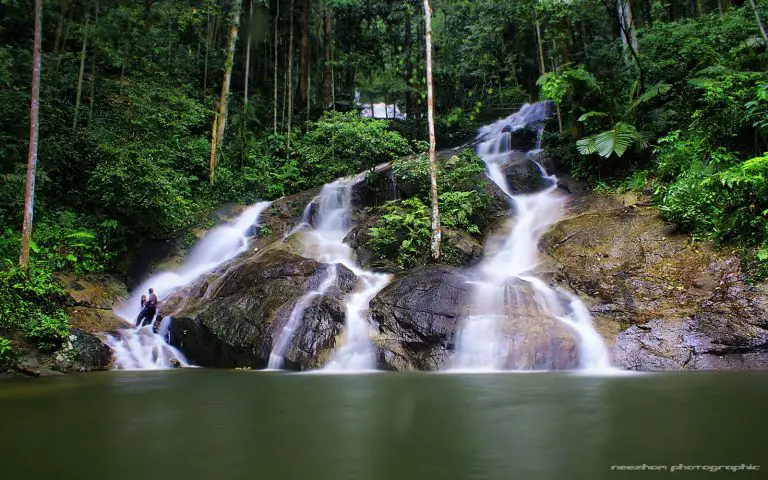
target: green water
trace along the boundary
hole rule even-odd
[[[107,373],[28,380],[0,380],[0,479],[307,479],[586,479],[615,478],[768,478],[768,373],[700,373],[597,377],[551,373],[533,374],[442,375],[430,374],[315,375],[199,370],[159,372]],[[763,465],[764,471],[679,472],[611,471],[611,465],[738,465],[743,464]]]

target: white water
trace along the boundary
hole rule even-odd
[[[540,164],[536,164],[549,186],[536,193],[515,195],[510,189],[503,169],[511,161],[534,161],[540,150],[540,139],[544,121],[549,114],[546,102],[523,106],[520,111],[479,130],[477,152],[486,164],[489,178],[507,194],[515,213],[514,223],[509,233],[499,244],[496,252],[489,255],[479,266],[479,278],[475,283],[475,297],[472,315],[467,318],[458,336],[454,368],[461,370],[498,370],[504,368],[504,357],[511,347],[501,330],[509,308],[532,301],[539,314],[557,319],[577,334],[579,341],[580,364],[583,369],[597,370],[610,368],[608,353],[602,338],[595,330],[588,310],[575,295],[552,288],[531,273],[539,265],[538,244],[541,236],[562,217],[565,198],[557,192],[557,177],[548,174]],[[524,156],[511,149],[510,132],[530,127],[537,128],[538,138],[536,147]],[[520,294],[520,287],[527,284],[534,290],[533,300]]]
[[[324,186],[317,198],[312,201],[316,204],[314,227],[303,232],[304,256],[329,264],[340,264],[350,269],[358,278],[358,289],[347,297],[345,312],[345,328],[343,344],[335,353],[325,369],[332,371],[366,371],[375,369],[375,353],[370,338],[369,313],[369,304],[372,298],[390,282],[392,276],[368,271],[361,268],[354,259],[354,252],[343,240],[352,228],[351,209],[351,192],[352,186],[366,178],[364,173],[354,178],[341,179]],[[304,218],[303,222],[306,226],[312,223],[310,218]]]
[[[248,247],[248,234],[252,227],[257,225],[259,217],[272,202],[261,202],[247,208],[232,222],[219,226],[210,231],[194,248],[187,259],[178,271],[163,272],[151,277],[132,292],[128,301],[114,312],[133,326],[141,310],[140,297],[152,287],[160,301],[179,288],[190,284],[201,276],[245,251]],[[121,329],[115,337],[109,337],[107,342],[114,352],[113,368],[118,369],[133,370],[170,368],[174,359],[184,366],[188,364],[182,353],[166,343],[170,318],[166,316],[156,334],[150,325],[140,328]]]
[[[310,290],[297,301],[290,314],[289,318],[271,352],[268,362],[268,369],[280,369],[284,361],[284,355],[294,335],[296,329],[299,325],[303,317],[304,311],[311,305],[315,298],[324,294],[335,282],[337,277],[335,264],[329,271],[327,276],[321,284],[316,290]]]

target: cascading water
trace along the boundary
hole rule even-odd
[[[303,232],[304,256],[329,264],[340,264],[348,268],[358,277],[359,285],[357,291],[349,295],[346,301],[345,314],[346,326],[343,345],[337,350],[325,369],[332,371],[363,371],[375,369],[375,353],[370,339],[369,314],[369,304],[372,298],[390,282],[392,276],[363,270],[355,261],[354,250],[343,242],[352,227],[351,208],[352,187],[366,177],[364,173],[354,178],[341,179],[324,186],[319,195],[313,201],[315,208],[308,207],[302,220],[303,225],[312,227]],[[294,309],[299,308],[300,301]]]
[[[539,265],[538,246],[540,237],[561,218],[565,199],[557,192],[557,177],[548,174],[536,160],[540,151],[540,137],[550,108],[547,103],[524,105],[520,111],[479,130],[477,152],[485,162],[489,178],[507,195],[515,212],[514,223],[509,233],[480,265],[475,283],[475,298],[471,314],[458,334],[454,368],[461,370],[496,370],[510,368],[507,360],[516,343],[504,331],[504,323],[512,311],[535,311],[534,318],[555,318],[578,336],[580,367],[586,369],[610,369],[608,353],[601,337],[594,329],[588,310],[576,296],[553,288],[531,273]],[[534,161],[548,186],[538,192],[530,194],[515,194],[509,186],[504,169],[511,161]],[[511,134],[523,129],[531,129],[537,134],[533,149],[524,154],[512,150]]]
[[[333,285],[337,278],[335,265],[330,270],[327,276],[320,286],[315,290],[311,290],[301,297],[296,303],[292,310],[288,320],[281,333],[270,355],[268,362],[268,369],[280,369],[284,361],[284,355],[293,336],[302,319],[304,312],[312,303],[317,297],[321,296]]]
[[[233,221],[217,227],[209,232],[194,248],[182,267],[177,271],[163,272],[151,277],[134,290],[125,304],[115,312],[127,322],[133,324],[140,312],[140,297],[151,287],[161,300],[177,289],[191,283],[201,276],[244,252],[248,247],[248,239],[252,228],[258,224],[258,219],[271,202],[261,202],[247,208]],[[183,366],[187,365],[186,359],[178,350],[167,344],[167,336],[171,318],[165,317],[156,334],[150,325],[139,328],[123,329],[107,339],[107,344],[113,349],[114,355],[113,367],[117,369],[134,370],[171,368],[177,362]]]

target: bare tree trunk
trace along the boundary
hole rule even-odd
[[[211,22],[210,14],[207,14],[207,21],[206,42],[205,49],[204,72],[203,99],[205,97],[207,90],[208,69],[210,52],[213,36],[213,28]]]
[[[249,89],[250,71],[251,49],[252,37],[251,30],[252,32],[253,14],[253,1],[255,0],[250,0],[249,9],[249,19],[247,39],[246,56],[245,68],[244,91],[244,105],[248,105]]]
[[[287,146],[290,147],[292,122],[293,100],[293,74],[292,70],[293,60],[293,47],[294,25],[294,16],[293,12],[294,8],[294,0],[291,0],[289,12],[290,19],[289,32],[288,57],[288,62],[287,75],[288,79],[287,84],[288,93],[287,120]]]
[[[273,132],[277,134],[278,87],[278,33],[280,9],[280,0],[276,0],[277,5],[276,6],[277,10],[275,18],[274,31],[274,58],[273,103]]]
[[[750,0],[752,6],[754,11],[758,26],[763,37],[766,43],[766,47],[768,50],[768,34],[766,33],[766,29],[764,24],[762,20],[761,14],[755,0]]]
[[[230,14],[229,43],[221,94],[217,124],[217,131],[215,137],[215,147],[212,147],[210,163],[210,184],[214,183],[215,177],[215,169],[221,154],[220,150],[222,146],[225,127],[227,122],[228,105],[227,105],[232,73],[233,64],[241,12],[241,0],[234,0],[233,10]]]
[[[77,129],[79,111],[81,100],[86,56],[88,35],[89,31],[90,9],[90,2],[86,8],[86,18],[84,34],[80,58],[80,65],[76,96],[76,100],[73,124],[73,129]]]
[[[439,260],[440,255],[441,231],[439,209],[437,181],[436,144],[434,118],[434,98],[432,72],[432,50],[431,37],[432,33],[431,20],[431,8],[428,0],[424,0],[426,35],[426,66],[427,88],[427,104],[430,148],[429,153],[429,159],[432,205],[432,235],[431,246],[432,256],[435,261]]]
[[[60,0],[60,13],[56,28],[55,41],[53,49],[54,54],[58,53],[59,49],[61,46],[61,41],[63,29],[66,19],[68,9],[69,5],[69,0]]]
[[[332,27],[332,6],[328,5],[326,8],[324,14],[324,90],[323,101],[325,110],[331,106],[331,99],[332,95],[331,90],[332,81],[331,64]]]
[[[543,49],[543,44],[541,35],[540,22],[536,14],[535,14],[535,27],[537,42],[539,63],[540,67],[540,74],[543,75],[546,71],[546,66]]]
[[[307,103],[307,98],[309,90],[309,34],[310,26],[311,0],[304,0],[304,4],[302,20],[301,49],[299,89],[300,101],[302,105]]]
[[[25,193],[24,216],[21,237],[21,249],[19,262],[20,268],[27,269],[29,265],[29,254],[33,224],[34,202],[35,183],[39,128],[39,107],[41,64],[42,20],[43,0],[35,0],[35,17],[33,57],[33,70],[31,90],[30,123],[30,135]]]
[[[93,47],[93,53],[91,74],[89,103],[88,122],[89,127],[92,123],[95,100],[95,89],[96,67],[97,54],[95,41]],[[99,7],[99,3],[98,0],[95,3],[95,11],[94,30],[98,29]]]
[[[633,50],[635,54],[639,52],[634,19],[630,0],[617,0],[617,9],[622,33],[621,38],[626,50]]]
[[[702,16],[705,12],[704,6],[702,0],[696,0],[695,4],[697,16]]]

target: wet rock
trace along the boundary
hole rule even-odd
[[[467,308],[471,302],[472,288],[466,283],[467,279],[458,268],[444,266],[431,266],[414,269],[399,277],[382,290],[371,302],[370,307],[372,320],[378,331],[373,341],[377,347],[380,368],[395,370],[437,370],[446,363],[453,349],[453,337],[459,320],[467,315]]]
[[[60,349],[53,352],[43,352],[37,349],[35,345],[26,341],[20,333],[12,336],[14,349],[18,355],[17,362],[14,368],[25,375],[38,376],[45,376],[110,369],[112,357],[112,350],[103,342],[102,338],[77,328],[73,328],[68,336],[64,340]]]
[[[621,368],[641,370],[717,369],[743,369],[768,368],[768,296],[764,285],[747,285],[739,268],[739,260],[727,251],[717,250],[709,245],[692,245],[687,237],[679,234],[660,217],[657,209],[646,206],[642,198],[589,195],[575,198],[570,209],[571,216],[558,224],[543,238],[540,247],[549,255],[548,267],[554,272],[553,276],[562,286],[576,291],[589,306],[597,328],[609,342],[614,363]]]
[[[272,248],[247,258],[240,259],[227,266],[225,271],[215,272],[170,297],[161,308],[174,318],[171,324],[171,343],[182,351],[194,365],[231,368],[238,367],[265,368],[274,345],[278,340],[296,303],[306,292],[316,289],[327,277],[331,267],[277,248]],[[343,321],[343,311],[337,302],[331,301],[356,287],[356,278],[352,272],[339,264],[335,284],[320,301],[305,310],[300,329],[293,336],[286,358],[298,368],[317,366],[319,358],[323,358],[322,352],[333,349],[340,327],[337,320]]]

